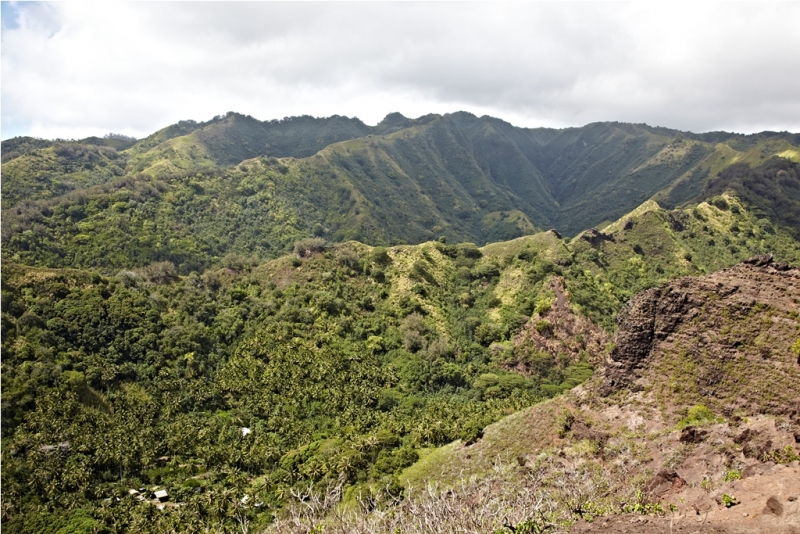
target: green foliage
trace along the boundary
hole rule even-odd
[[[21,203],[57,197],[78,189],[83,189],[99,184],[103,184],[124,175],[127,158],[113,148],[73,142],[44,142],[35,139],[31,144],[16,145],[16,149],[7,154],[5,148],[8,141],[3,141],[3,178],[2,205],[4,210]]]
[[[703,139],[664,142],[670,131],[613,123],[566,132],[521,130],[464,114],[383,123],[373,130],[356,120],[297,118],[267,123],[229,113],[206,123],[179,122],[126,149],[128,141],[43,142],[28,139],[4,145],[2,319],[3,528],[12,531],[233,531],[244,521],[264,526],[292,492],[342,481],[352,487],[396,483],[396,474],[418,460],[421,450],[461,439],[466,446],[482,438],[484,428],[502,416],[583,383],[593,371],[585,359],[519,345],[520,334],[528,318],[538,314],[532,327],[545,337],[557,332],[562,305],[612,330],[618,309],[636,292],[675,277],[717,269],[768,250],[791,262],[800,259],[800,248],[788,232],[791,216],[772,217],[758,202],[792,190],[795,167],[779,162],[760,169],[735,171],[745,189],[760,192],[750,201],[714,189],[713,202],[667,212],[650,203],[606,229],[568,240],[553,232],[531,235],[534,223],[578,228],[633,206],[693,166],[708,149]],[[171,500],[186,505],[157,511],[153,504],[128,496],[128,489],[144,487],[148,496],[156,484],[169,490]],[[581,135],[593,135],[597,168],[620,180],[591,182]],[[680,424],[705,424],[717,420],[707,408],[696,406]],[[555,423],[562,438],[570,431],[575,416],[566,410]],[[480,248],[468,240],[482,242],[500,236],[517,239]],[[424,241],[445,236],[433,244],[387,248],[391,243]],[[673,200],[699,188],[694,182],[669,194]],[[554,276],[565,288],[566,303],[551,290]],[[516,530],[536,532],[536,522],[524,522]],[[752,172],[773,184],[750,183]],[[589,201],[598,209],[574,216]]]
[[[534,309],[534,313],[539,314],[537,315],[542,315],[548,312],[551,308],[553,304],[553,299],[547,296],[544,296],[536,301]]]
[[[800,460],[800,454],[796,453],[792,445],[787,445],[782,449],[771,451],[768,456],[771,460],[778,464],[788,464]]]
[[[494,532],[493,534],[505,534],[509,532],[513,534],[542,534],[546,532],[550,529],[550,526],[544,522],[534,519],[529,519],[512,526],[508,526],[500,530]]]
[[[800,200],[800,164],[781,157],[773,157],[754,168],[745,162],[736,163],[724,169],[717,177],[706,184],[702,196],[707,197],[724,192],[732,192],[750,205],[757,213],[765,215],[772,221],[789,230],[796,239],[800,234]],[[726,199],[716,196],[712,202],[719,209],[728,209]],[[731,211],[740,209],[734,205]]]
[[[739,504],[739,501],[732,495],[726,493],[722,495],[721,500],[723,505],[727,508],[729,508],[737,504]]]
[[[102,525],[93,518],[91,512],[85,509],[77,509],[67,513],[56,513],[42,512],[31,514],[24,521],[14,521],[4,524],[3,528],[11,532],[22,534],[92,534]]]
[[[660,503],[649,502],[641,490],[637,490],[635,496],[634,502],[623,505],[621,510],[625,513],[636,513],[649,515],[650,514],[663,514],[665,511],[663,507]]]
[[[203,509],[207,524],[230,525],[233,515],[208,509],[207,496],[236,488],[236,503],[247,493],[279,507],[290,488],[345,478],[351,485],[392,476],[415,461],[420,447],[437,446],[459,438],[468,443],[480,438],[484,427],[509,411],[535,402],[541,395],[534,382],[512,373],[495,371],[489,352],[474,343],[462,323],[464,310],[450,292],[474,291],[483,303],[489,288],[463,286],[454,275],[453,286],[433,286],[417,305],[436,306],[438,320],[413,310],[404,315],[399,302],[387,296],[400,288],[393,262],[385,262],[388,278],[383,286],[354,266],[377,255],[366,247],[351,245],[328,248],[301,260],[302,269],[292,269],[286,258],[255,267],[244,257],[226,257],[223,268],[179,277],[171,264],[154,264],[138,270],[123,270],[110,277],[82,271],[38,269],[3,263],[3,368],[4,490],[14,501],[9,517],[28,517],[42,501],[54,509],[65,509],[72,500],[96,513],[102,524],[137,525],[149,505],[142,503],[102,516],[100,495],[125,495],[128,488],[157,484],[169,489],[172,500]],[[478,377],[495,372],[498,379],[478,389],[471,387]],[[253,521],[265,520],[264,511],[250,507],[246,512]],[[246,474],[253,482],[231,482],[235,472]],[[165,524],[155,523],[141,529],[158,532]],[[170,512],[162,517],[177,521],[189,521]]]
[[[544,335],[549,335],[552,331],[552,326],[550,322],[546,320],[537,321],[535,326],[538,333]]]
[[[727,482],[733,481],[741,479],[742,473],[741,471],[733,469],[727,471],[724,477],[724,481]]]
[[[688,409],[687,415],[678,424],[679,428],[684,428],[688,426],[704,426],[718,422],[718,418],[716,416],[710,409],[703,405],[695,405]]]
[[[559,414],[556,420],[555,424],[557,432],[560,438],[564,438],[569,431],[570,431],[575,420],[574,414],[568,409],[564,408]]]
[[[318,238],[305,238],[294,243],[294,253],[300,257],[310,256],[311,254],[324,251],[326,243],[324,239]]]
[[[675,144],[673,131],[623,124],[597,124],[564,132],[520,130],[503,123],[462,113],[408,124],[406,134],[367,136],[373,131],[356,119],[299,117],[265,123],[231,112],[206,123],[182,121],[131,146],[104,139],[88,139],[81,142],[16,141],[3,167],[3,249],[15,262],[52,267],[132,268],[163,261],[173,262],[181,273],[203,270],[230,253],[267,259],[282,256],[298,239],[317,237],[333,242],[355,239],[375,245],[424,242],[443,234],[450,242],[508,239],[533,233],[536,228],[555,226],[569,235],[624,214],[663,188],[671,199],[687,170],[701,170],[703,157],[715,146],[700,138]],[[727,203],[719,194],[731,189],[786,228],[795,228],[796,164],[778,157],[754,171],[733,170],[708,183],[700,198],[713,197]],[[477,248],[458,245],[455,250],[466,266],[481,253]],[[758,140],[785,151],[797,140],[790,135],[784,139]],[[708,169],[694,177],[690,189],[700,188]],[[592,151],[584,151],[585,134],[594,138]],[[441,242],[443,254],[453,254],[453,247]],[[490,270],[476,273],[479,278],[494,274]],[[729,213],[738,214],[740,207],[732,204]]]

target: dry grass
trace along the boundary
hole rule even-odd
[[[325,492],[306,491],[293,493],[294,501],[288,508],[286,516],[278,520],[264,532],[271,534],[293,534],[322,532],[339,533],[356,533],[463,534],[495,532],[563,532],[574,521],[575,513],[590,513],[591,499],[598,494],[600,481],[589,471],[581,470],[561,474],[556,480],[548,476],[545,468],[530,469],[510,464],[498,464],[490,475],[479,480],[466,478],[446,490],[442,490],[434,483],[420,490],[409,487],[406,497],[391,495],[387,490],[378,495],[360,495],[357,506],[343,506],[343,483],[331,484]]]

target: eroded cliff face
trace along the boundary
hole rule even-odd
[[[737,266],[701,277],[686,277],[636,295],[620,313],[613,347],[602,373],[601,393],[606,396],[622,389],[636,391],[654,387],[665,401],[670,396],[699,401],[709,398],[728,403],[719,409],[732,414],[737,408],[753,412],[782,413],[800,397],[800,364],[795,344],[800,337],[800,269],[773,262],[770,256],[757,256]]]

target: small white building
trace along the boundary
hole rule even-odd
[[[247,427],[241,427],[240,430],[241,436],[244,437],[250,434],[251,434],[251,429]]]
[[[159,490],[154,492],[154,496],[159,502],[163,502],[169,499],[167,490]]]

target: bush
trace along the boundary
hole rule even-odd
[[[729,508],[739,503],[735,496],[727,494],[723,494],[721,498],[722,502],[723,505],[727,508]]]
[[[386,247],[375,247],[370,255],[370,260],[377,265],[385,267],[390,264],[392,260],[387,251]]]
[[[488,280],[500,276],[500,271],[499,266],[493,263],[488,263],[488,262],[479,265],[473,269],[472,273],[475,278],[482,278]]]
[[[728,203],[725,199],[721,197],[717,197],[717,198],[712,199],[711,204],[718,208],[722,210],[727,210],[729,207]]]
[[[152,263],[143,269],[143,275],[151,282],[158,285],[168,283],[172,281],[177,280],[178,276],[176,267],[172,262],[166,261],[164,262],[156,262]]]
[[[461,243],[456,246],[459,255],[466,258],[473,259],[480,259],[483,255],[479,248],[473,243]]]
[[[360,260],[357,254],[352,250],[348,248],[342,248],[337,251],[336,256],[336,260],[339,265],[343,267],[349,268],[353,270],[358,270],[360,266]]]
[[[717,421],[717,417],[715,415],[710,409],[703,405],[695,405],[689,409],[686,417],[679,422],[679,428],[684,428],[688,426],[702,426],[707,424],[711,424]]]
[[[546,320],[539,320],[536,324],[536,329],[539,334],[546,336],[552,333],[552,326],[550,322]]]
[[[499,325],[492,323],[482,323],[475,329],[474,334],[475,340],[487,347],[493,342],[501,340],[502,336],[502,330]]]
[[[463,441],[463,444],[467,446],[475,443],[482,438],[484,433],[483,426],[479,421],[474,420],[470,420],[462,427],[458,437]]]
[[[301,258],[310,256],[315,253],[321,252],[325,250],[326,243],[324,239],[320,238],[307,238],[296,241],[294,245],[294,253]]]
[[[228,253],[222,260],[222,265],[226,268],[238,273],[247,271],[254,265],[258,263],[254,258],[247,258],[241,255],[234,253]]]
[[[422,349],[426,346],[426,340],[423,334],[427,331],[421,314],[415,312],[407,316],[400,328],[404,346],[409,352],[416,352]]]
[[[554,299],[550,297],[545,296],[536,300],[534,311],[535,314],[542,315],[546,313],[551,309]]]

